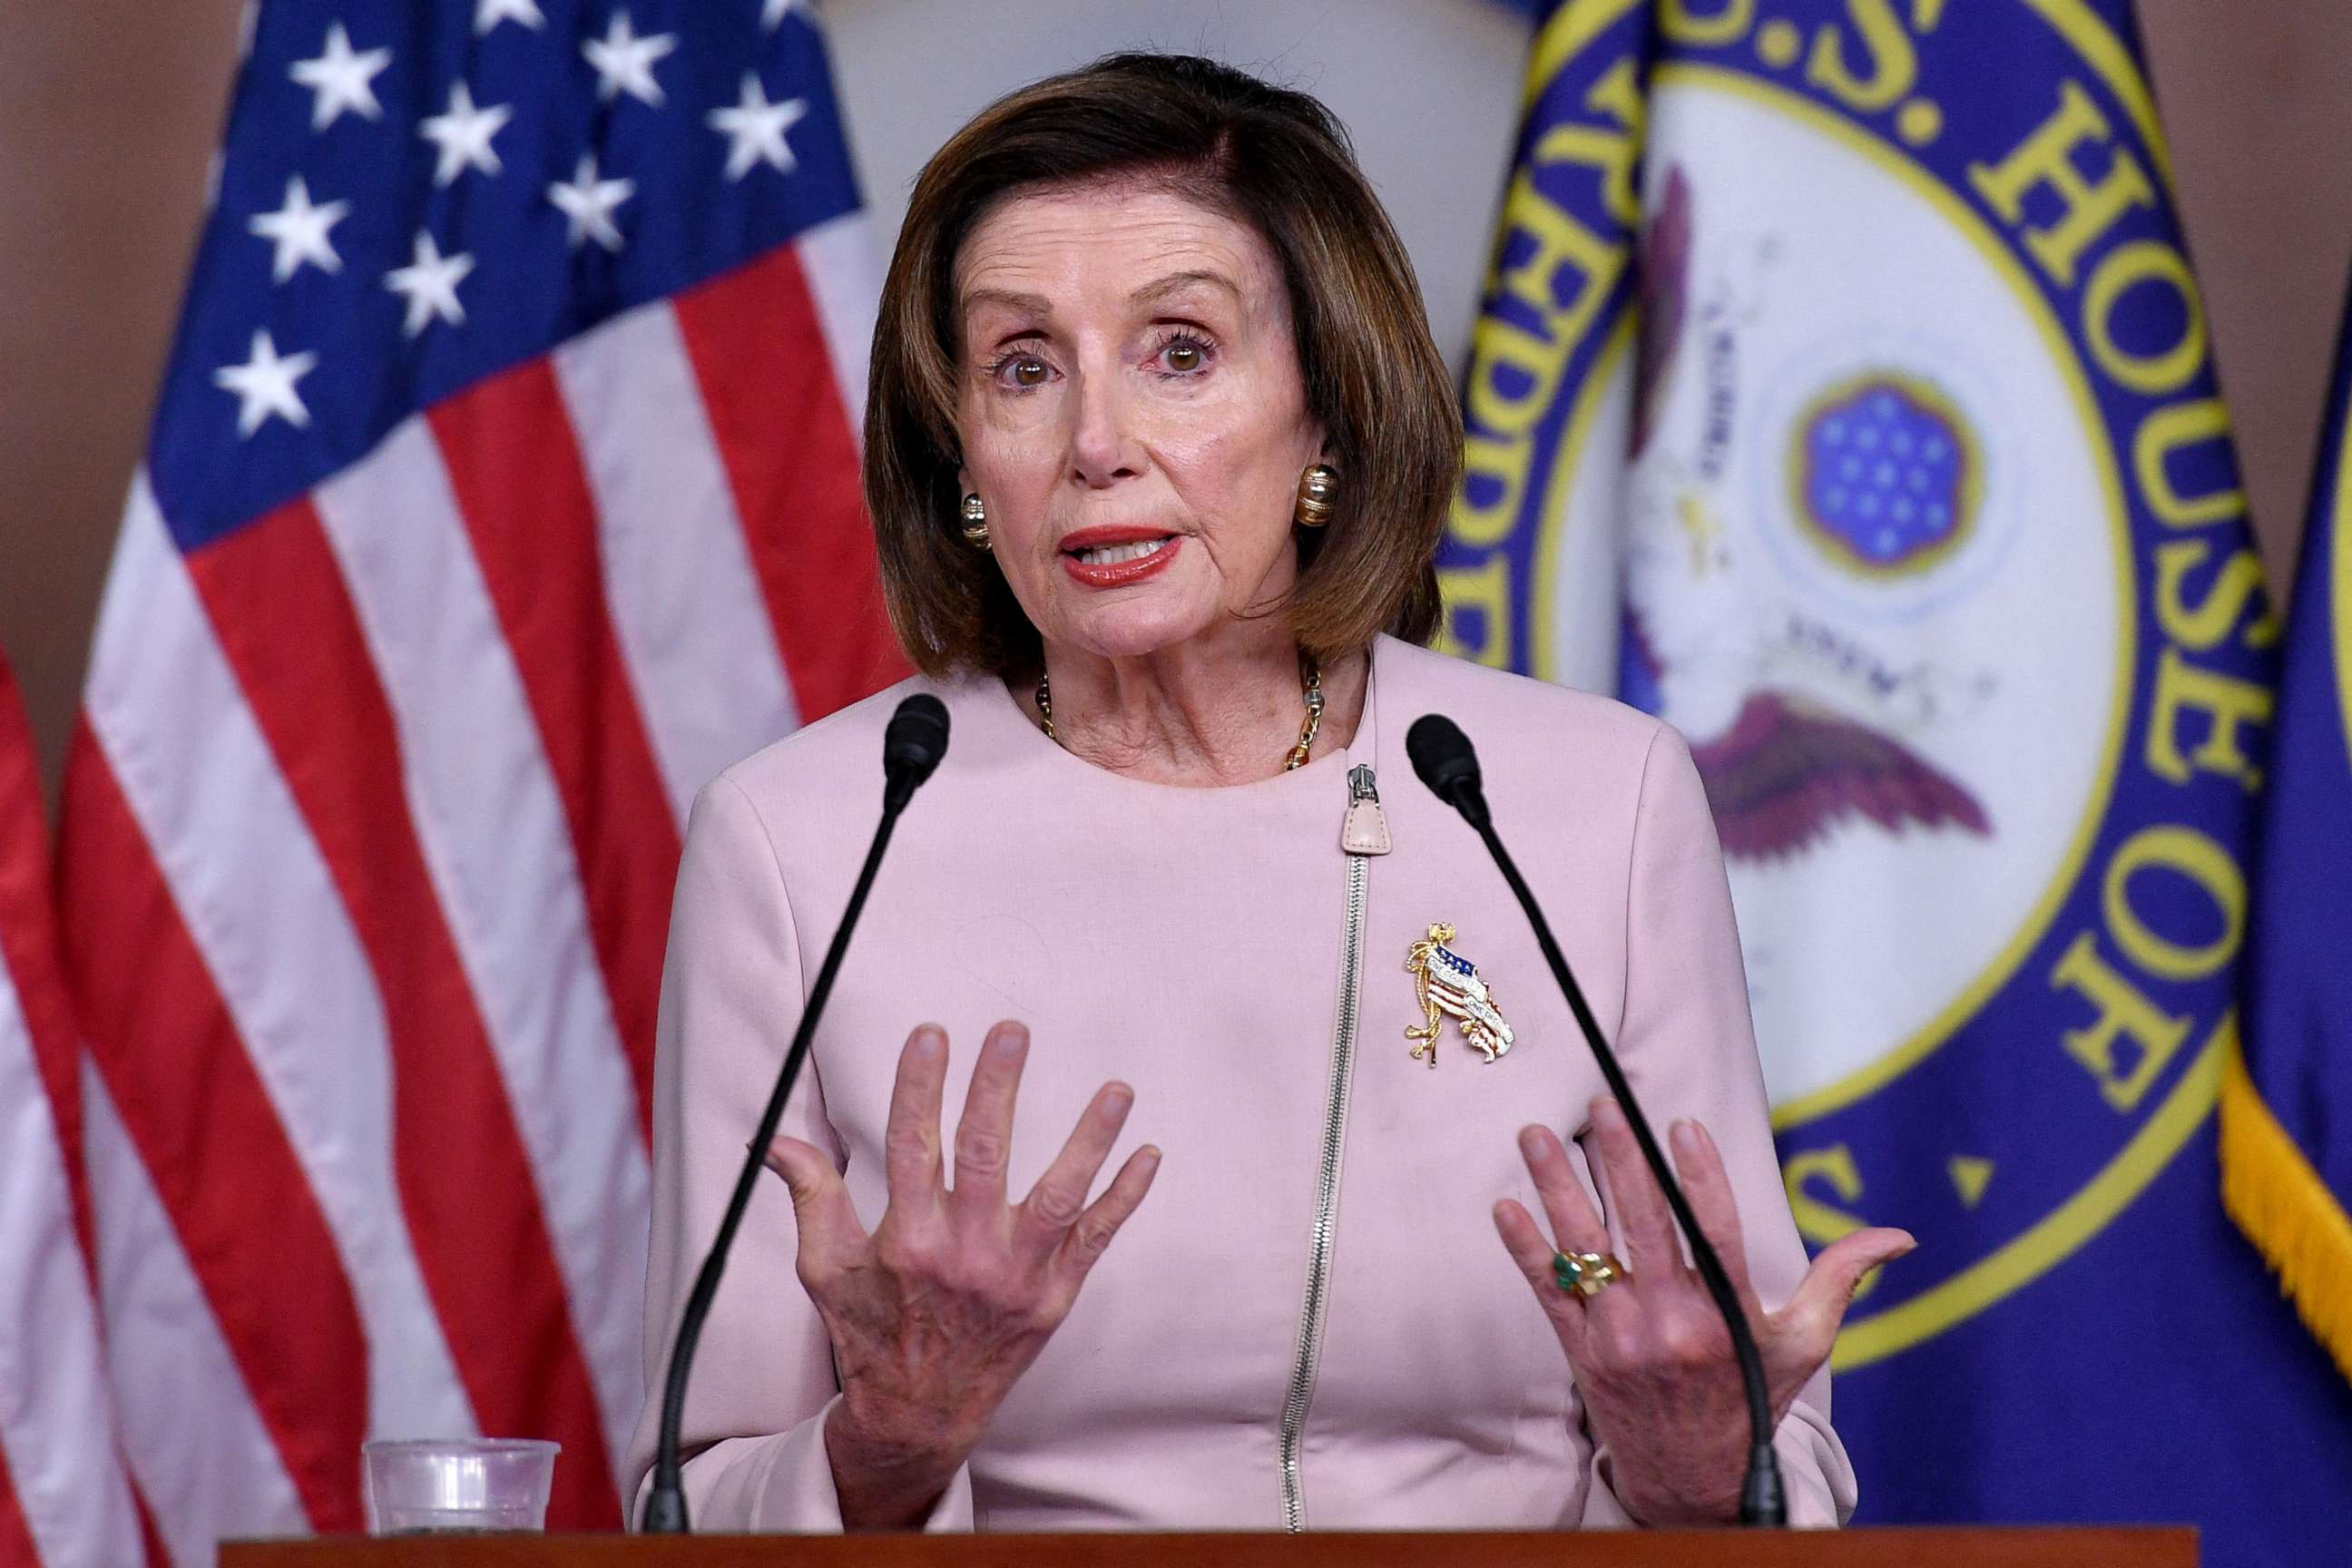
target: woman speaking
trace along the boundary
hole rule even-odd
[[[1805,1263],[1776,1169],[1727,889],[1699,778],[1674,731],[1628,708],[1426,652],[1439,611],[1432,563],[1459,462],[1460,427],[1406,257],[1331,116],[1313,100],[1197,58],[1127,56],[1037,84],[991,107],[920,174],[887,279],[873,355],[864,472],[895,627],[954,721],[953,752],[905,820],[769,1161],[792,1199],[755,1209],[718,1297],[685,1422],[690,1506],[702,1525],[750,1529],[1534,1527],[1730,1520],[1748,1435],[1730,1342],[1515,902],[1468,827],[1412,779],[1403,741],[1414,717],[1443,711],[1484,744],[1487,793],[1669,1151],[1758,1327],[1794,1520],[1832,1524],[1852,1510],[1853,1474],[1828,1422],[1827,1352],[1854,1285],[1910,1238],[1863,1230]],[[680,872],[660,1017],[647,1339],[650,1384],[862,852],[892,690],[729,769],[698,799]],[[654,1445],[650,1410],[632,1450],[640,1482]]]

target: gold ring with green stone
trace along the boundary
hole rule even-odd
[[[1555,1280],[1561,1290],[1589,1300],[1628,1276],[1624,1267],[1612,1254],[1590,1252],[1568,1253],[1556,1253],[1553,1262]]]

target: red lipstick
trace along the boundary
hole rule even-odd
[[[1066,574],[1080,584],[1098,588],[1118,587],[1138,582],[1164,569],[1181,550],[1182,537],[1148,527],[1105,525],[1076,531],[1063,539],[1059,550]],[[1141,557],[1112,563],[1092,563],[1083,560],[1076,552],[1156,542],[1160,547]]]

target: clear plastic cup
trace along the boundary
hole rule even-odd
[[[558,1443],[528,1439],[373,1440],[362,1447],[363,1492],[366,1524],[371,1535],[543,1531]]]

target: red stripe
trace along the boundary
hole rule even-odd
[[[581,455],[551,366],[536,359],[442,403],[428,417],[506,640],[514,656],[565,813],[583,879],[590,925],[617,1027],[635,1079],[640,1131],[649,1139],[655,1025],[667,921],[680,850],[679,835],[604,601],[596,514]]]
[[[5,1449],[0,1449],[0,1568],[42,1568],[40,1554],[16,1492]]]
[[[96,1255],[86,1170],[80,1156],[80,1101],[76,1037],[56,944],[43,803],[32,736],[11,670],[0,660],[0,965],[13,983],[30,1039],[36,1068],[48,1095],[64,1163],[75,1230],[87,1272]]]
[[[81,1142],[82,1123],[79,1051],[55,927],[36,750],[11,669],[0,658],[0,955],[24,1016],[37,1069],[50,1104],[80,1258],[93,1304],[98,1300],[94,1216]],[[27,1563],[38,1558],[18,1500],[13,1493],[5,1454],[0,1454],[0,1565],[18,1561],[9,1554],[21,1542]],[[122,1474],[138,1514],[148,1563],[167,1563],[146,1507],[123,1464]],[[92,1324],[103,1342],[102,1324]]]
[[[68,889],[61,931],[85,1037],[314,1530],[354,1530],[361,1524],[354,1453],[367,1433],[366,1346],[358,1311],[325,1218],[109,763],[85,724],[74,736],[66,779],[61,867]]]
[[[564,1444],[550,1523],[572,1530],[618,1524],[618,1505],[586,1363],[567,1312],[563,1286],[530,1164],[482,1018],[430,878],[402,784],[403,766],[394,719],[318,514],[305,499],[280,509],[191,554],[188,565],[225,651],[332,876],[379,984],[392,1054],[395,1172],[411,1240],[478,1419],[490,1435],[552,1436]]]
[[[901,679],[908,670],[884,615],[873,539],[861,497],[858,454],[816,310],[796,251],[788,246],[675,297],[674,308],[745,530],[751,556],[803,721],[813,721]]]
[[[134,1478],[131,1477],[126,1460],[123,1467],[142,1545],[144,1563],[154,1568],[169,1568],[172,1562],[170,1552],[161,1534],[147,1500]]]

